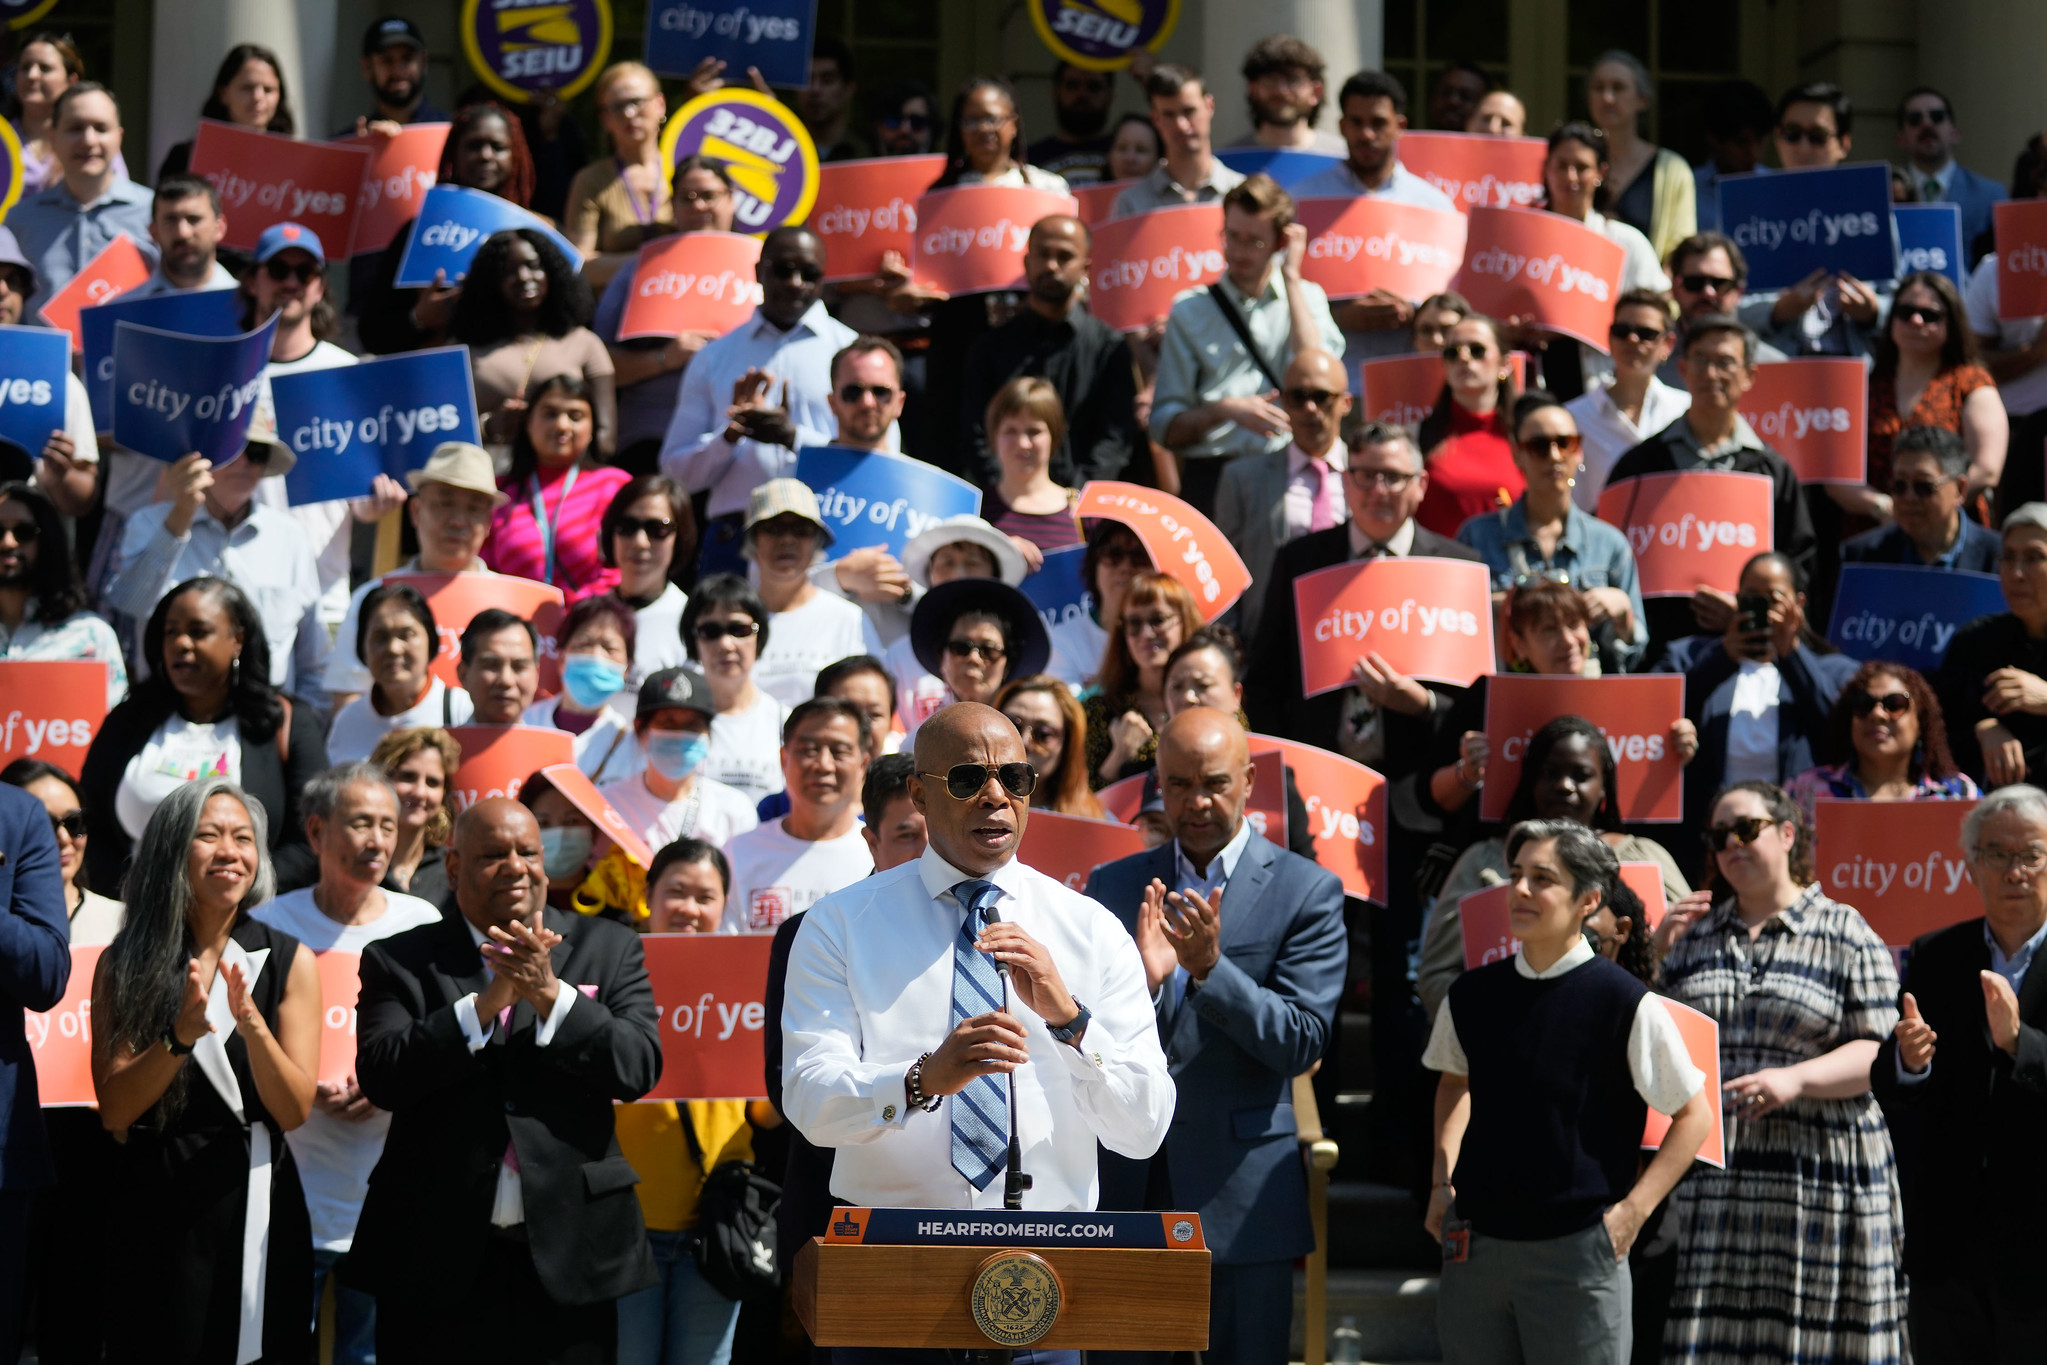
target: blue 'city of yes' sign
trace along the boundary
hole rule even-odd
[[[1848,655],[1862,660],[1879,659],[1908,666],[1929,675],[1938,669],[1958,629],[1978,617],[2003,613],[2007,608],[1997,575],[1915,566],[1851,563],[1842,565],[1827,638]]]
[[[1966,245],[1962,240],[1960,206],[1952,203],[1896,205],[1892,210],[1898,233],[1898,277],[1921,271],[1945,274],[1959,286],[1965,283]]]
[[[69,359],[69,338],[62,331],[36,327],[0,326],[0,437],[13,442],[33,456],[40,454],[53,431],[64,429]]]
[[[240,334],[244,301],[238,289],[221,289],[168,294],[139,299],[121,297],[80,311],[81,340],[86,384],[96,431],[105,432],[113,429],[114,336],[117,323],[128,322],[162,331],[198,337],[228,337]]]
[[[237,337],[209,338],[162,331],[125,322],[117,325],[113,353],[113,435],[117,443],[133,452],[171,463],[194,451],[217,465],[234,460],[243,449],[262,385],[261,374],[269,362],[278,319],[275,314],[262,327]]]
[[[1873,163],[1724,177],[1718,182],[1723,231],[1741,247],[1749,266],[1748,288],[1751,292],[1789,288],[1817,270],[1850,275],[1864,282],[1894,278],[1896,255],[1891,219],[1890,174],[1886,164]]]
[[[467,346],[454,346],[387,356],[354,365],[280,375],[271,381],[278,442],[292,449],[296,462],[284,478],[289,503],[296,505],[368,495],[379,472],[397,479],[425,464],[434,447],[446,441],[478,442],[479,428]]]
[[[482,245],[497,232],[514,229],[532,229],[544,235],[565,255],[572,270],[581,270],[582,258],[575,248],[541,218],[493,194],[468,188],[437,184],[427,191],[395,276],[394,285],[403,289],[432,286],[437,271],[451,284],[466,274]]]
[[[934,522],[950,516],[979,514],[981,494],[974,486],[927,463],[894,454],[827,446],[799,450],[795,477],[811,487],[835,542],[828,553],[836,558],[858,548],[881,545],[900,560],[908,541]]]
[[[686,78],[705,57],[716,58],[726,63],[726,80],[741,83],[748,67],[758,68],[769,85],[788,89],[807,86],[817,0],[655,0],[649,5],[643,59],[659,75]]]
[[[1216,152],[1217,159],[1233,170],[1245,176],[1263,172],[1283,188],[1290,188],[1295,184],[1340,163],[1343,158],[1325,154],[1286,149],[1258,148],[1234,148]]]

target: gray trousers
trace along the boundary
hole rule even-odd
[[[1512,1241],[1472,1234],[1466,1261],[1443,1264],[1439,1293],[1439,1336],[1445,1365],[1628,1365],[1632,1343],[1631,1281],[1626,1261],[1617,1261],[1603,1220],[1579,1233],[1544,1241]]]

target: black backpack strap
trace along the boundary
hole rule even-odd
[[[1283,383],[1252,337],[1246,320],[1225,292],[1220,281],[1207,286],[1207,293],[1273,389],[1283,389]]]

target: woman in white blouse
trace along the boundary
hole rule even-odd
[[[354,651],[373,679],[370,689],[343,707],[334,717],[328,739],[328,756],[337,764],[366,760],[384,735],[396,730],[431,726],[446,727],[468,723],[473,707],[467,691],[451,689],[429,670],[439,646],[438,628],[429,605],[415,587],[398,581],[375,585],[360,604]]]

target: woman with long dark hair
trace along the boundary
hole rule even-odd
[[[598,531],[607,508],[630,477],[624,470],[600,465],[594,457],[596,403],[592,384],[576,374],[555,374],[534,383],[519,406],[521,419],[512,448],[509,472],[498,483],[510,500],[496,509],[480,556],[491,570],[554,584],[572,599],[609,592],[618,581],[618,570],[603,565]]]
[[[1015,725],[1023,739],[1027,759],[1041,776],[1029,805],[1058,813],[1096,819],[1107,818],[1090,786],[1085,764],[1086,718],[1070,688],[1060,680],[1043,674],[1016,677],[1004,685],[993,704]]]
[[[1109,633],[1095,687],[1081,697],[1086,720],[1085,749],[1090,782],[1094,790],[1151,768],[1159,731],[1171,715],[1165,691],[1165,671],[1172,653],[1204,623],[1191,591],[1169,574],[1147,570],[1135,574],[1122,594],[1115,615],[1107,619]]]
[[[1519,391],[1509,364],[1502,324],[1473,312],[1447,328],[1442,350],[1444,383],[1435,406],[1419,426],[1416,442],[1427,460],[1428,488],[1414,517],[1417,523],[1441,535],[1452,538],[1469,518],[1510,505],[1524,491],[1525,481],[1512,456],[1509,423]]]
[[[527,389],[558,376],[576,377],[587,385],[597,423],[595,446],[601,459],[611,454],[616,430],[614,371],[609,352],[588,325],[593,307],[589,289],[554,242],[538,230],[523,228],[499,232],[487,240],[475,255],[451,323],[450,338],[469,347],[479,417],[486,443],[510,444],[525,414]]]
[[[439,271],[431,287],[399,289],[392,283],[415,224],[407,222],[394,233],[390,247],[379,255],[373,277],[364,284],[360,306],[350,303],[360,319],[359,335],[367,352],[387,354],[441,345],[447,338],[464,281],[446,279]],[[496,102],[486,101],[463,106],[452,120],[437,172],[437,183],[487,192],[521,208],[531,208],[535,179],[534,165],[519,120]]]
[[[128,678],[119,638],[108,622],[88,609],[89,597],[77,569],[64,520],[51,498],[32,482],[0,483],[0,660],[65,660],[102,662],[107,668],[107,708],[117,706],[127,692]]]
[[[636,623],[634,652],[624,685],[633,692],[652,673],[688,662],[678,628],[688,598],[682,585],[696,557],[697,531],[691,500],[680,484],[660,473],[638,475],[617,490],[599,522],[599,547],[603,566],[616,569],[620,578],[611,593],[634,612]]]
[[[1951,754],[1940,704],[1929,682],[1914,669],[1881,660],[1867,660],[1843,687],[1818,747],[1823,762],[1792,777],[1784,788],[1812,820],[1817,799],[1864,800],[1916,800],[1975,799],[1980,793],[1975,783],[1958,768]]]
[[[108,1318],[107,1357],[227,1365],[309,1361],[311,1353],[312,1240],[304,1196],[284,1133],[303,1125],[313,1105],[320,1047],[321,990],[313,955],[295,940],[246,914],[273,891],[264,806],[225,776],[187,782],[160,802],[144,828],[125,890],[127,921],[100,959],[93,982],[93,1079],[103,1125],[124,1139],[109,1204],[108,1277],[121,1287],[120,1308]]]
[[[297,131],[280,60],[271,49],[254,43],[242,43],[228,50],[219,67],[199,117],[250,129],[291,136]],[[159,168],[155,182],[188,171],[194,140],[190,139],[171,146]]]
[[[1657,937],[1670,944],[1659,973],[1662,992],[1717,1021],[1727,1120],[1726,1167],[1696,1167],[1672,1198],[1678,1241],[1677,1282],[1663,1339],[1665,1361],[1823,1360],[1837,1362],[1900,1362],[1905,1304],[1902,1203],[1891,1139],[1870,1089],[1871,1067],[1898,1021],[1899,984],[1891,951],[1855,910],[1824,895],[1814,875],[1811,828],[1797,804],[1772,783],[1747,781],[1726,788],[1713,801],[1706,835],[1713,905],[1668,913]]]
[[[178,585],[158,602],[144,629],[143,652],[150,674],[108,715],[88,751],[81,772],[88,831],[87,872],[94,885],[121,885],[134,847],[156,807],[169,795],[200,777],[224,777],[237,783],[262,808],[279,877],[296,886],[317,877],[317,861],[306,845],[296,794],[313,775],[328,766],[320,724],[312,709],[283,696],[270,684],[269,647],[254,608],[238,587],[221,579],[203,576]]]

